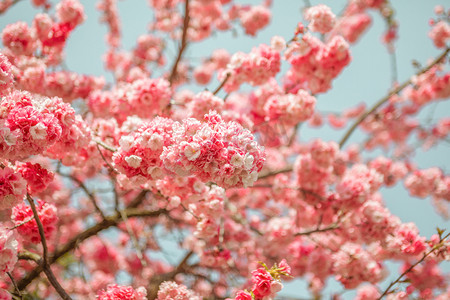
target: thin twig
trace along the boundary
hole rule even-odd
[[[172,84],[177,75],[177,71],[179,63],[186,48],[187,44],[187,32],[189,25],[190,18],[189,13],[189,0],[185,0],[185,11],[183,25],[182,37],[181,44],[179,48],[178,54],[174,63],[172,67],[170,75],[168,80],[170,84]]]
[[[13,230],[25,224],[26,224],[34,219],[34,216],[29,217],[27,220],[26,220],[22,222],[21,223],[14,226],[10,228],[7,229],[12,230]]]
[[[99,153],[103,160],[109,168],[113,173],[119,173],[106,159],[101,150],[99,147],[100,144],[97,143],[97,148],[99,152]]]
[[[22,297],[21,291],[18,288],[16,283],[13,277],[10,272],[6,272],[12,283],[20,299],[24,299]]]
[[[442,246],[445,239],[450,236],[449,232],[445,237],[441,238],[439,243],[437,245],[433,246],[433,248],[423,255],[422,258],[412,265],[399,276],[398,277],[395,281],[391,282],[391,283],[385,290],[377,300],[379,300],[389,293],[390,289],[397,283],[401,281],[401,279],[415,267],[419,264],[424,261],[426,257],[427,257]]]
[[[120,210],[119,212],[123,221],[124,221],[126,228],[127,231],[131,239],[136,251],[136,253],[142,265],[142,266],[146,267],[147,265],[146,260],[145,262],[144,257],[135,234],[134,233],[131,228],[126,215],[123,210]]]
[[[82,181],[75,177],[76,176],[61,174],[62,176],[66,176],[71,179],[79,185],[79,186],[84,192],[88,197],[93,205],[95,209],[100,215],[103,218],[101,219],[105,219],[105,216],[103,212],[98,205],[96,197],[94,193],[89,191]]]
[[[392,96],[397,94],[403,90],[406,87],[412,83],[412,77],[400,85],[377,102],[375,104],[371,109],[367,111],[358,118],[344,135],[339,143],[339,147],[342,148],[343,146],[357,127],[370,115],[375,112],[378,108],[388,101]],[[446,50],[440,55],[430,64],[426,67],[420,70],[420,71],[414,75],[418,76],[428,71],[435,65],[441,62],[447,55],[450,50],[450,48],[446,48]]]
[[[214,90],[213,95],[217,95],[219,92],[224,86],[230,77],[231,75],[229,72],[224,79],[216,89]]]
[[[117,150],[117,149],[111,146],[110,146],[99,140],[94,139],[93,141],[104,148],[112,152],[116,152]]]

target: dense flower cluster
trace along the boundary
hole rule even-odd
[[[21,175],[20,173],[16,173],[12,168],[6,167],[3,169],[0,168],[0,210],[11,209],[17,204],[21,203],[26,193],[26,187],[27,183]]]
[[[21,91],[16,91],[7,95],[0,104],[0,130],[3,138],[0,142],[0,152],[3,157],[13,160],[26,158],[31,155],[40,154],[46,150],[49,155],[53,157],[63,158],[69,153],[77,152],[81,148],[86,146],[89,140],[90,136],[89,130],[83,120],[79,116],[75,116],[75,111],[67,104],[63,103],[60,98],[50,98],[38,96],[34,96],[29,93]]]
[[[147,300],[147,293],[144,287],[141,287],[135,290],[130,286],[121,286],[114,284],[108,285],[106,290],[101,290],[96,299],[101,300],[114,300],[118,299],[129,300]]]
[[[34,218],[33,213],[31,207],[27,205],[23,202],[13,208],[12,219],[14,223],[17,228],[18,233],[26,240],[32,243],[36,244],[41,242],[41,238],[39,233],[37,224]],[[43,226],[46,239],[49,239],[55,231],[58,219],[56,207],[52,204],[47,203],[42,200],[38,200],[36,206],[39,218]]]
[[[257,143],[251,133],[236,122],[225,122],[216,112],[210,112],[205,118],[204,124],[194,119],[187,119],[175,126],[173,133],[173,144],[165,148],[161,156],[165,168],[180,176],[195,175],[205,182],[212,181],[223,187],[240,186],[251,186],[257,178],[259,172],[262,168],[265,159],[263,150]]]
[[[29,194],[35,194],[44,191],[54,178],[54,174],[43,167],[38,163],[34,164],[30,162],[22,163],[17,165],[17,170],[27,182],[28,190]]]
[[[117,152],[114,153],[113,160],[118,169],[129,177],[140,175],[151,180],[161,179],[165,173],[163,163],[160,157],[163,151],[164,147],[169,147],[173,142],[173,126],[174,122],[170,119],[160,117],[156,117],[152,121],[145,123],[135,132],[122,136],[119,142],[120,146]]]
[[[12,87],[13,83],[13,75],[11,71],[11,65],[6,56],[1,53],[0,54],[0,96],[2,96],[7,93],[10,88]]]
[[[236,294],[235,300],[251,300],[274,299],[275,295],[284,287],[281,283],[281,276],[291,276],[291,267],[283,259],[277,267],[276,263],[270,270],[265,266],[252,271],[252,280],[253,286],[251,292],[243,291],[238,291]]]
[[[168,81],[161,79],[151,79],[143,78],[127,84],[124,84],[112,92],[108,91],[98,91],[91,94],[88,100],[88,104],[93,113],[99,117],[114,116],[120,122],[125,121],[126,117],[134,115],[145,118],[149,118],[162,113],[165,108],[169,105],[172,93],[170,89]]]
[[[220,74],[219,79],[224,80],[225,76],[230,76],[225,86],[225,90],[229,92],[237,90],[242,83],[248,83],[254,86],[263,84],[276,75],[280,70],[281,60],[279,52],[262,43],[259,47],[255,48],[248,54],[240,52],[235,53],[231,58],[227,68]]]
[[[324,5],[319,5],[308,8],[305,13],[305,19],[310,22],[308,28],[314,32],[318,32],[324,34],[332,30],[334,26],[336,21],[335,19],[336,17],[328,6]]]
[[[399,37],[400,24],[395,10],[402,4],[384,0],[348,0],[338,15],[323,3],[311,7],[305,0],[302,17],[297,13],[294,27],[268,38],[264,29],[274,17],[270,9],[272,0],[249,4],[231,0],[148,0],[151,19],[146,28],[136,32],[134,45],[125,45],[121,24],[119,9],[123,7],[117,0],[99,0],[100,21],[106,28],[105,77],[74,72],[73,52],[64,53],[82,35],[84,50],[91,51],[88,33],[82,25],[87,17],[81,0],[36,0],[26,1],[0,0],[0,14],[12,14],[15,24],[2,24],[0,59],[0,279],[0,300],[16,298],[19,287],[23,298],[126,299],[192,300],[207,299],[267,300],[282,296],[282,279],[304,279],[312,298],[342,298],[339,294],[328,295],[327,283],[333,278],[346,290],[354,290],[355,299],[450,299],[450,289],[442,262],[450,260],[450,233],[440,228],[429,238],[412,222],[406,223],[390,209],[386,189],[400,186],[413,197],[429,198],[439,214],[450,218],[450,177],[443,166],[434,167],[414,158],[415,153],[449,140],[450,124],[444,100],[450,96],[450,75],[447,71],[450,11],[441,6],[435,7],[435,17],[429,20],[428,44],[438,53],[433,60],[413,62],[416,74],[397,83],[394,41]],[[337,112],[326,102],[333,83],[352,60],[350,48],[360,40],[372,22],[384,21],[386,26],[382,39],[391,55],[392,81],[379,101],[354,104]],[[222,42],[222,32],[246,38],[255,48],[241,52],[231,48],[211,50],[203,40],[210,38]],[[321,132],[311,132],[324,124],[343,138],[325,141]],[[28,4],[40,10],[31,20],[21,20],[18,12]],[[389,284],[392,261],[400,266],[398,279]],[[362,95],[347,89],[347,96],[369,101]],[[366,77],[349,68],[346,72],[362,80]],[[269,269],[262,261],[282,261]],[[253,39],[263,33],[265,44]],[[37,215],[31,210],[35,202]]]
[[[161,282],[157,296],[157,300],[169,300],[173,299],[180,300],[200,300],[201,298],[197,296],[194,292],[190,290],[185,286],[172,281],[166,281],[162,283]]]
[[[297,82],[306,87],[313,93],[324,93],[330,89],[332,80],[339,75],[343,68],[349,64],[351,59],[349,45],[342,36],[334,36],[325,44],[317,38],[309,34],[305,34],[297,41],[290,43],[285,54],[286,58],[293,67],[287,74],[290,84],[297,83]]]

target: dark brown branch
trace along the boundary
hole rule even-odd
[[[73,238],[68,242],[61,248],[55,251],[52,256],[48,258],[48,262],[50,265],[56,262],[60,258],[67,253],[73,250],[77,245],[81,243],[85,240],[95,235],[104,230],[113,226],[117,226],[120,222],[122,218],[120,214],[114,214],[116,215],[104,217],[105,219],[93,226],[80,233]],[[132,208],[127,208],[124,212],[128,218],[135,217],[156,217],[166,213],[167,212],[164,208],[156,211],[148,211],[140,209]],[[18,288],[21,290],[25,289],[44,269],[42,265],[39,265],[18,282]]]
[[[187,32],[189,25],[190,18],[189,13],[189,0],[185,0],[185,11],[183,24],[183,28],[181,44],[179,48],[178,54],[174,63],[172,67],[170,75],[168,81],[172,84],[177,75],[177,71],[179,63],[186,48],[187,44]]]
[[[139,206],[142,203],[146,196],[149,191],[147,190],[142,190],[129,204],[127,208],[135,208]]]
[[[273,171],[266,172],[261,174],[258,176],[258,180],[260,179],[264,179],[270,177],[283,173],[287,173],[293,171],[293,166],[292,165],[285,167],[285,168]]]
[[[406,81],[390,92],[384,97],[377,102],[375,104],[371,109],[367,111],[358,118],[352,125],[344,135],[339,143],[339,147],[342,148],[351,135],[355,130],[366,118],[377,110],[381,106],[385,103],[393,96],[401,92],[405,88],[412,83],[412,77]],[[447,55],[450,50],[450,48],[446,48],[446,50],[440,55],[430,64],[426,67],[420,70],[420,71],[414,75],[418,76],[428,71],[435,65],[441,62]]]
[[[39,264],[39,265],[43,270],[52,286],[53,286],[62,299],[67,300],[72,299],[58,282],[51,269],[48,260],[48,248],[45,236],[45,232],[41,221],[40,220],[34,201],[28,193],[27,195],[27,199],[33,212],[34,217],[37,224],[42,246],[43,246],[43,255],[42,259]],[[19,290],[21,288],[16,286]]]
[[[329,226],[324,228],[311,230],[297,233],[296,232],[295,236],[301,236],[310,235],[316,233],[325,232],[333,230],[339,228],[339,224],[337,223],[333,223],[333,224]]]

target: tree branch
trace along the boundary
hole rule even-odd
[[[343,146],[357,127],[370,115],[375,112],[378,108],[388,101],[392,96],[397,94],[405,88],[412,83],[412,77],[400,85],[377,102],[375,104],[371,109],[367,111],[358,118],[348,130],[343,137],[339,143],[339,147],[342,148]],[[414,75],[418,76],[428,71],[435,65],[441,62],[447,55],[450,50],[450,48],[446,48],[446,50],[440,55],[430,64],[426,67],[420,70],[420,71]]]
[[[445,237],[441,238],[440,241],[437,245],[433,246],[433,248],[423,255],[422,258],[412,265],[406,270],[394,281],[390,284],[378,299],[379,300],[389,293],[390,289],[397,283],[401,281],[401,279],[415,267],[419,264],[424,261],[426,257],[427,257],[431,254],[436,250],[443,246],[443,242],[446,238],[450,236],[449,232]]]
[[[45,232],[42,223],[39,218],[39,217],[34,201],[31,196],[27,193],[27,199],[33,212],[34,217],[37,224],[42,246],[43,246],[43,256],[40,261],[39,265],[43,270],[52,286],[53,286],[62,299],[66,300],[70,300],[72,299],[67,293],[57,280],[52,271],[49,264],[48,259],[48,248],[45,236]],[[21,289],[19,288],[16,286],[17,289]]]
[[[180,262],[175,269],[170,272],[163,274],[154,276],[151,280],[149,285],[148,292],[149,293],[148,298],[150,300],[156,299],[158,290],[161,283],[165,281],[172,280],[174,279],[176,275],[184,271],[186,267],[187,262],[192,255],[194,254],[193,251],[189,251]]]
[[[168,80],[171,86],[173,82],[177,75],[177,71],[179,63],[186,48],[187,44],[187,32],[189,25],[190,18],[189,13],[189,0],[185,0],[185,12],[183,24],[183,28],[181,44],[175,61],[172,67],[170,75]]]
[[[75,248],[79,244],[85,240],[95,235],[104,230],[113,226],[117,226],[122,219],[121,215],[116,213],[115,215],[105,217],[105,219],[93,226],[78,234],[68,242],[60,249],[55,251],[52,256],[48,258],[48,264],[50,265],[54,263],[61,257]],[[157,217],[168,212],[164,208],[156,211],[150,211],[134,208],[127,208],[124,212],[128,218],[135,217]],[[21,290],[25,289],[33,280],[39,276],[39,275],[44,269],[42,265],[39,265],[18,282],[18,288]]]

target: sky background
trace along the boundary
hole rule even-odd
[[[371,13],[373,21],[369,30],[358,43],[352,46],[352,62],[333,83],[333,89],[327,93],[318,95],[318,110],[339,112],[358,103],[365,102],[368,107],[386,94],[391,84],[391,72],[390,59],[386,48],[381,42],[381,36],[385,28],[385,23],[377,13]],[[411,63],[413,59],[425,65],[426,61],[440,54],[441,50],[436,49],[427,35],[430,28],[427,21],[434,16],[433,9],[435,5],[449,3],[448,1],[420,0],[394,0],[393,5],[399,25],[399,38],[396,44],[398,75],[399,83],[407,80],[415,71]],[[236,34],[219,32],[211,40],[190,45],[185,56],[194,61],[212,53],[216,48],[225,48],[231,53],[239,51],[247,52],[261,43],[270,43],[270,38],[274,35],[282,36],[289,41],[298,22],[302,20],[302,8],[305,2],[298,0],[274,0],[271,24],[255,37],[245,36],[239,27]],[[81,0],[85,8],[87,20],[73,32],[69,39],[66,49],[66,64],[69,70],[92,75],[104,75],[110,82],[111,78],[104,70],[101,58],[106,48],[104,37],[107,28],[99,22],[100,15],[95,8],[96,0]],[[401,184],[393,188],[382,190],[387,207],[404,222],[415,222],[423,236],[430,237],[437,227],[450,229],[450,223],[435,213],[429,199],[419,199],[410,197]],[[146,32],[148,23],[152,15],[146,1],[140,0],[119,1],[119,10],[122,23],[123,47],[128,50],[133,47],[138,36]],[[421,168],[440,166],[447,175],[450,165],[449,144],[442,144],[424,153],[419,148],[414,162]],[[29,0],[22,0],[5,14],[0,16],[0,28],[3,29],[7,24],[21,20],[26,21],[30,26],[33,16],[39,11],[32,7]],[[326,126],[318,129],[309,129],[303,126],[300,135],[301,142],[317,138],[339,141],[345,131],[336,132]],[[450,106],[448,102],[441,101],[436,104],[430,105],[419,116],[424,119],[433,112],[433,120],[450,115]],[[282,294],[299,297],[309,297],[303,282],[295,281],[287,285]],[[336,14],[340,12],[346,2],[342,0],[330,0],[328,1],[310,1],[312,5],[323,3],[329,5]],[[362,141],[362,134],[357,131],[346,145]],[[339,291],[343,289],[338,284],[331,282],[329,290]],[[374,151],[365,154],[369,159],[378,156],[381,152]],[[238,3],[257,4],[263,1],[246,0]],[[191,85],[193,92],[203,91],[203,87]],[[353,293],[345,293],[342,298],[347,299],[352,297]],[[450,270],[449,263],[443,265],[446,272]],[[216,82],[211,82],[210,89],[217,86]],[[397,277],[397,272],[386,281]],[[395,263],[390,268],[398,268]],[[167,56],[169,61],[174,58]]]

